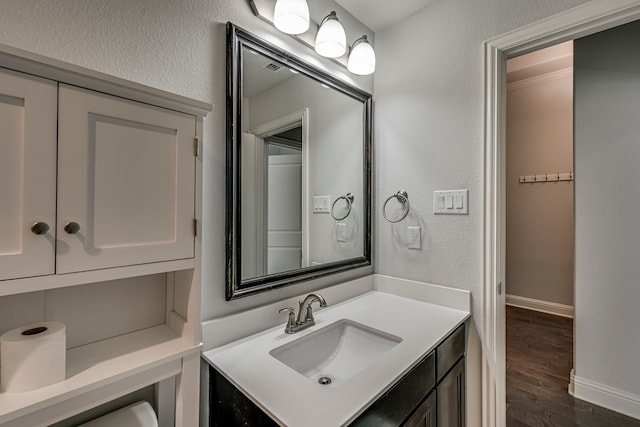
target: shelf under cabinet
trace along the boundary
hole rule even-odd
[[[67,379],[62,382],[24,393],[0,393],[0,425],[47,425],[76,414],[118,396],[152,384],[180,373],[182,368],[182,358],[199,352],[201,345],[194,345],[189,339],[181,337],[165,325],[162,325],[74,348],[67,351]]]
[[[31,277],[16,279],[11,279],[0,281],[0,297],[4,296],[59,288],[86,284],[90,283],[121,279],[131,277],[176,271],[191,269],[195,267],[195,258],[177,260],[118,267],[65,274],[59,274]]]

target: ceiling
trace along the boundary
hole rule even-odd
[[[437,0],[402,0],[398,1],[382,0],[335,0],[336,2],[369,28],[375,32],[380,31],[403,20],[420,10],[435,2]]]

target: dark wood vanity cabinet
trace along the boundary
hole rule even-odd
[[[436,427],[436,411],[437,403],[436,392],[432,391],[428,396],[415,411],[403,425],[403,427]]]
[[[466,425],[465,412],[465,396],[466,392],[465,371],[465,330],[463,325],[451,334],[436,350],[437,359],[436,374],[438,384],[436,389],[437,399],[437,427],[462,427]]]
[[[453,332],[433,351],[353,422],[350,426],[383,427],[463,427],[465,423],[465,354],[466,346],[464,323]]]
[[[355,427],[462,427],[466,425],[465,412],[465,353],[466,347],[465,324],[462,324],[443,341],[435,350],[431,352],[349,425]],[[210,366],[210,426],[238,426],[242,425],[261,426],[273,426],[277,424],[214,369]]]
[[[465,362],[464,358],[458,361],[454,367],[442,380],[437,387],[437,427],[465,427]]]

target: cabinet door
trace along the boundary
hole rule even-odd
[[[61,84],[59,94],[58,183],[58,248],[56,262],[56,273],[63,273],[194,257],[193,219],[194,215],[195,161],[193,146],[196,122],[195,117]]]
[[[465,427],[465,359],[461,358],[456,364],[437,386],[437,427]]]
[[[7,70],[0,69],[0,280],[50,274],[54,273],[56,181],[56,130],[57,108],[57,83]],[[34,223],[42,223],[32,231]]]
[[[436,427],[436,393],[432,392],[422,403],[406,422],[401,426],[406,427]]]

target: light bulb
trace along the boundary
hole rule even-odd
[[[315,44],[315,49],[317,53],[325,57],[332,58],[336,58],[344,55],[346,51],[346,35],[344,29],[338,20],[335,11],[333,11],[323,19],[317,34]]]
[[[285,33],[297,35],[306,32],[309,28],[309,9],[306,0],[277,0],[275,5],[274,14],[274,24],[276,28]]]
[[[353,73],[359,75],[367,75],[372,74],[375,70],[376,59],[374,49],[369,43],[365,35],[354,42],[353,46],[350,53],[347,65],[348,70]]]

